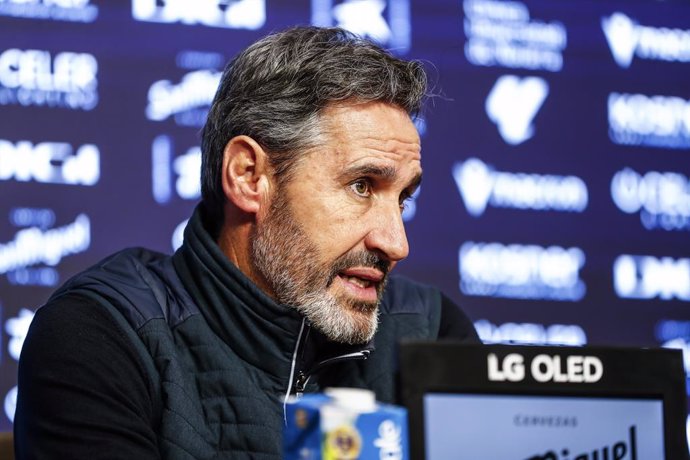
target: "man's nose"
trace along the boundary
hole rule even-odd
[[[402,217],[397,201],[394,205],[381,206],[375,212],[372,218],[371,228],[365,240],[365,244],[369,250],[374,250],[382,254],[391,262],[397,262],[407,257],[409,253],[409,247],[403,222]]]

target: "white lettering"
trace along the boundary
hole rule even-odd
[[[16,410],[18,387],[14,385],[9,391],[6,396],[4,400],[4,407],[5,413],[9,420],[13,422]]]
[[[455,164],[452,171],[453,176],[461,196],[469,213],[476,217],[481,216],[488,204],[499,207],[548,211],[581,212],[588,206],[588,193],[587,188],[583,180],[575,176],[564,176],[501,172],[495,171],[490,166],[475,158],[470,158],[464,162]]]
[[[82,252],[89,248],[91,240],[90,221],[87,215],[79,214],[73,223],[65,226],[44,231],[37,227],[31,227],[18,231],[13,240],[5,244],[0,244],[0,274],[41,263],[53,266],[57,265],[64,256]]]
[[[611,93],[608,98],[608,108],[609,136],[614,143],[628,145],[641,145],[653,147],[672,148],[685,148],[690,147],[690,100],[686,100],[679,97],[667,96],[648,96],[641,94],[627,94]]]
[[[155,200],[161,204],[168,203],[172,197],[172,185],[173,173],[177,175],[175,183],[175,190],[181,199],[197,199],[200,195],[200,185],[201,151],[199,146],[190,147],[186,152],[173,160],[173,146],[171,136],[161,135],[155,138],[152,145],[152,192]]]
[[[520,2],[512,1],[477,0],[464,0],[463,5],[465,14],[464,29],[467,40],[465,47],[465,56],[472,64],[484,66],[497,66],[556,72],[562,70],[563,60],[562,54],[567,44],[566,28],[559,22],[547,22],[531,19],[526,5]]]
[[[198,146],[188,149],[186,153],[176,158],[173,163],[173,168],[178,177],[176,184],[176,190],[179,196],[184,199],[196,199],[200,197],[200,181],[201,159],[201,151]]]
[[[683,174],[671,172],[663,172],[651,171],[642,175],[629,168],[624,168],[613,176],[611,184],[611,195],[614,202],[621,211],[632,214],[641,211],[641,223],[648,229],[660,228],[666,230],[678,230],[690,228],[690,179]]]
[[[525,376],[524,358],[520,355],[516,353],[507,354],[500,364],[498,358],[495,354],[491,353],[487,356],[488,374],[488,379],[491,381],[505,381],[507,380],[513,382],[522,381]]]
[[[209,70],[198,70],[189,73],[184,76],[179,84],[175,85],[167,80],[156,81],[151,86],[148,93],[148,105],[146,109],[146,115],[149,120],[162,121],[170,116],[200,108],[206,109],[211,103],[220,81],[221,73]]]
[[[140,21],[164,23],[180,23],[192,25],[200,24],[205,26],[238,29],[246,29],[255,30],[261,28],[265,24],[266,18],[265,0],[198,0],[194,2],[189,2],[185,0],[132,0],[132,15],[134,19]]]
[[[21,50],[12,48],[0,53],[0,89],[4,88],[7,94],[0,101],[0,105],[17,104],[27,106],[49,106],[88,110],[93,109],[98,103],[97,82],[98,64],[94,56],[84,53],[61,52],[52,57],[50,52],[41,50]]]
[[[46,183],[91,186],[96,184],[100,177],[100,153],[96,145],[86,144],[81,146],[75,150],[70,144],[54,142],[43,142],[35,145],[28,141],[20,141],[15,144],[9,141],[0,139],[0,181],[7,180],[14,180],[22,182],[31,181]]]
[[[624,298],[650,299],[657,298],[664,300],[678,299],[684,301],[690,301],[690,259],[685,258],[675,259],[668,257],[661,257],[629,255],[624,254],[617,257],[613,266],[614,289],[619,297]]]
[[[0,0],[0,16],[17,17],[39,19],[46,19],[58,21],[83,22],[87,23],[95,21],[98,15],[98,7],[90,4],[90,0]]]
[[[544,354],[540,354],[533,359],[530,368],[532,376],[537,382],[543,383],[551,381],[561,383],[594,383],[600,380],[603,375],[603,364],[599,358],[592,356],[579,356],[575,355],[566,357],[563,364],[561,356],[552,356]]]
[[[459,256],[460,289],[464,294],[472,295],[517,298],[529,298],[578,301],[584,296],[585,286],[578,273],[585,261],[585,256],[581,249],[577,248],[566,249],[556,246],[545,248],[533,245],[511,245],[505,246],[499,243],[482,243],[466,242],[460,247]]]
[[[11,318],[8,319],[5,325],[5,329],[10,338],[8,345],[8,351],[10,356],[17,361],[19,360],[20,354],[31,323],[34,317],[35,313],[29,309],[21,308],[17,317]]]
[[[536,323],[517,323],[509,322],[497,325],[485,319],[481,319],[474,322],[474,326],[483,343],[533,344],[538,345],[566,345],[577,346],[587,344],[586,333],[580,325],[554,324],[548,326]]]
[[[690,62],[690,30],[663,28],[657,28],[640,25],[623,13],[617,12],[608,17],[602,18],[601,25],[616,63],[623,68],[628,68],[631,64],[634,56],[643,59],[677,62]]]

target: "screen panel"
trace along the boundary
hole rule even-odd
[[[641,399],[588,398],[584,397],[430,393],[424,396],[426,460],[491,458],[496,460],[521,459],[576,459],[605,458],[622,460],[665,459],[663,405],[661,400]]]

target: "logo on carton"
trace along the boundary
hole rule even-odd
[[[401,427],[397,425],[391,420],[384,420],[380,425],[378,431],[379,437],[374,441],[374,445],[379,449],[379,459],[402,460],[403,456],[402,439]]]
[[[327,433],[324,449],[324,460],[354,460],[358,459],[362,448],[362,442],[361,437],[357,429],[350,425],[342,425]]]

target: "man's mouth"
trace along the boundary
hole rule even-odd
[[[338,277],[341,279],[344,286],[353,296],[364,302],[372,303],[378,301],[378,288],[385,276],[381,271],[375,268],[367,267],[351,267],[338,273]]]
[[[347,281],[348,282],[355,284],[363,288],[367,288],[373,284],[374,284],[372,281],[365,279],[353,276],[349,276],[341,275],[343,279]]]

